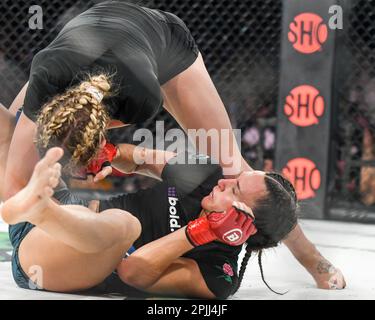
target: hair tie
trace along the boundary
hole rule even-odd
[[[104,94],[97,88],[93,86],[88,86],[90,87],[85,88],[84,92],[86,92],[92,95],[100,104],[104,97]]]

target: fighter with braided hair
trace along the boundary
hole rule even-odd
[[[38,149],[41,150],[55,146],[63,146],[64,150],[64,157],[70,161],[70,167],[76,169],[86,167],[96,154],[102,142],[105,141],[106,132],[110,119],[107,111],[101,102],[105,95],[109,95],[110,83],[105,75],[90,77],[91,78],[77,86],[67,90],[66,94],[56,97],[44,106],[37,119],[37,124],[38,128],[36,141]],[[66,144],[61,142],[66,140]]]
[[[43,137],[43,122],[37,121],[41,126],[38,131],[37,144],[41,155],[46,155],[34,171],[34,175],[26,188],[5,202],[2,212],[3,219],[10,224],[10,237],[14,247],[13,272],[16,283],[23,288],[36,288],[54,291],[69,292],[94,288],[102,292],[117,291],[121,286],[120,279],[128,285],[152,293],[205,298],[226,298],[237,290],[242,280],[247,262],[246,257],[237,279],[237,260],[243,243],[247,241],[247,251],[254,251],[275,246],[291,232],[296,224],[296,197],[292,185],[279,175],[255,171],[242,173],[237,179],[224,179],[221,167],[211,164],[189,164],[195,157],[188,155],[189,159],[183,159],[183,164],[173,164],[176,154],[157,150],[150,150],[129,145],[119,145],[111,164],[121,172],[145,174],[164,180],[152,189],[121,196],[104,201],[87,203],[70,195],[67,189],[57,190],[54,196],[64,205],[60,206],[49,199],[52,194],[51,187],[56,187],[60,167],[54,163],[63,156],[61,150],[71,150],[67,139],[61,139],[61,149],[47,150],[58,142],[59,130],[54,131],[55,136]],[[35,264],[41,266],[43,273],[43,284],[32,276]],[[71,168],[77,163],[72,155],[61,160],[62,165]],[[131,256],[121,261],[124,253],[133,244],[137,249]],[[156,157],[165,161],[161,164],[151,164],[144,160]],[[43,184],[49,183],[47,193],[43,194]],[[40,254],[40,248],[55,254]],[[100,214],[95,214],[83,206],[89,207]],[[112,272],[117,266],[117,274]]]
[[[140,237],[135,243],[137,250],[123,261],[117,269],[118,274],[124,282],[139,289],[153,293],[182,294],[189,288],[194,289],[196,281],[189,278],[194,274],[202,277],[212,295],[197,297],[206,297],[227,298],[239,289],[244,275],[250,251],[260,251],[259,262],[261,258],[261,250],[274,247],[284,240],[297,224],[297,201],[294,190],[290,183],[279,174],[256,171],[242,173],[237,179],[223,179],[221,168],[212,164],[200,165],[191,165],[167,164],[160,175],[166,183],[169,190],[175,188],[176,195],[165,209],[153,202],[153,209],[146,210],[133,210],[144,227]],[[233,201],[242,203],[244,210],[251,213],[256,232],[251,234],[245,243],[247,252],[238,273],[237,261],[243,245],[231,247],[214,242],[208,244],[204,242],[189,242],[184,238],[183,225],[187,223],[187,231],[192,223],[185,221],[196,218],[192,212],[200,212],[200,216],[210,215],[210,212],[225,212],[231,208]],[[124,195],[105,201],[101,201],[98,209],[131,207],[137,209],[137,195],[130,199]],[[176,218],[181,229],[172,233],[170,229],[162,226],[166,224],[175,226]],[[171,217],[167,207],[171,208],[170,203],[176,204],[177,215]],[[146,197],[154,198],[151,191]],[[264,281],[263,271],[260,263],[262,277]],[[160,198],[160,194],[155,194],[155,198]],[[165,233],[170,234],[163,237]]]
[[[147,166],[136,169],[138,173],[162,178],[163,183],[150,190],[130,195],[123,195],[97,203],[96,210],[100,211],[111,208],[129,209],[140,221],[143,228],[140,237],[135,243],[137,250],[118,265],[116,276],[108,279],[103,285],[106,290],[121,287],[115,283],[118,275],[127,284],[147,292],[209,298],[225,298],[236,293],[241,284],[251,252],[259,252],[258,260],[263,280],[269,289],[273,291],[265,281],[261,260],[263,250],[277,246],[282,240],[286,241],[297,224],[297,198],[294,188],[290,182],[277,173],[266,173],[261,171],[245,172],[235,179],[223,179],[222,168],[208,163],[204,165],[174,164],[167,163],[154,167]],[[198,221],[213,212],[228,212],[233,205],[233,201],[242,203],[242,208],[254,218],[253,223],[257,232],[252,232],[245,244],[246,252],[238,274],[237,260],[243,246],[230,247],[216,242],[206,243],[205,237],[189,236],[189,227],[199,225]],[[161,151],[144,150],[140,153],[135,146],[119,145],[120,156],[113,161],[114,166],[126,170],[134,165],[134,159],[125,155],[133,153],[135,159],[151,156],[163,155],[166,160],[174,159],[175,155]],[[335,270],[335,274],[331,276],[331,286],[345,287],[339,270]],[[197,218],[196,213],[200,212],[199,218],[192,222],[188,221]],[[214,237],[207,236],[209,240],[218,240]],[[203,239],[202,243],[193,239]],[[191,163],[185,159],[182,163]],[[195,156],[189,156],[190,161]],[[186,223],[188,228],[183,230]],[[330,263],[322,257],[327,264]]]
[[[282,204],[283,200],[283,193],[281,193],[276,189],[274,184],[269,184],[266,179],[267,186],[269,190],[273,190],[272,194],[274,195],[271,201],[264,199],[257,206],[258,214],[263,217],[264,221],[268,221],[268,226],[264,223],[263,230],[268,230],[263,233],[259,233],[248,240],[245,249],[245,254],[240,267],[238,285],[234,288],[233,295],[239,289],[245,273],[248,262],[253,252],[258,252],[258,262],[262,278],[263,281],[270,290],[278,294],[280,293],[274,291],[267,283],[264,277],[261,257],[264,249],[272,248],[277,246],[277,242],[270,241],[265,233],[271,234],[273,230],[270,227],[271,222],[278,223],[271,214],[273,207],[281,208],[286,206]],[[282,185],[284,189],[289,195],[294,203],[297,203],[297,197],[293,185],[287,180],[277,173],[267,173],[267,175]]]
[[[88,207],[101,214],[97,214],[82,206],[57,204],[50,198],[60,178],[61,166],[57,161],[63,157],[63,148],[49,149],[36,167],[30,181],[26,187],[4,203],[1,212],[3,219],[10,224],[10,237],[14,247],[13,274],[16,282],[21,288],[66,292],[71,292],[89,289],[99,292],[113,292],[121,288],[121,280],[132,287],[151,293],[203,298],[227,298],[237,286],[237,261],[243,242],[251,246],[251,238],[256,245],[254,249],[275,246],[292,230],[296,223],[296,200],[273,175],[284,181],[281,176],[257,171],[242,173],[237,179],[224,179],[220,166],[212,164],[200,164],[194,156],[185,154],[184,164],[173,163],[178,155],[158,150],[141,149],[132,145],[119,145],[117,154],[112,164],[120,170],[131,172],[130,168],[137,168],[138,173],[157,177],[163,181],[153,188],[99,202],[93,201]],[[144,160],[151,155],[165,158],[164,164],[149,164]],[[49,255],[43,255],[33,249],[42,245],[39,241],[42,237],[45,241],[43,248],[48,247]],[[126,259],[120,260],[133,243],[137,250]],[[43,270],[41,278],[33,274],[36,264]]]
[[[41,128],[41,142],[45,144],[55,131],[64,136],[65,156],[74,158],[73,162],[78,166],[89,161],[104,142],[103,127],[123,126],[129,124],[140,123],[154,116],[162,105],[177,120],[183,129],[218,129],[220,139],[209,139],[208,150],[201,150],[219,161],[226,175],[238,176],[242,171],[253,171],[242,157],[233,135],[226,140],[220,134],[222,129],[232,130],[228,115],[207,71],[201,54],[190,32],[182,20],[170,13],[118,1],[111,1],[98,4],[70,21],[49,46],[38,53],[33,60],[29,80],[10,108],[13,113],[23,106],[23,111],[14,130],[14,119],[4,108],[0,108],[1,122],[0,130],[1,136],[0,155],[7,155],[0,164],[1,180],[5,182],[2,198],[9,199],[27,185],[39,156],[33,142],[37,127],[36,120],[45,104],[49,107],[41,118],[46,128]],[[317,267],[322,263],[329,266],[317,250],[305,237],[298,224],[285,242],[292,252],[313,276],[319,287],[330,288],[331,271],[321,274]],[[38,238],[35,232],[35,242],[41,243],[37,250],[47,243],[42,235]],[[102,177],[110,173],[111,167],[107,167],[98,174]],[[233,154],[231,164],[227,163],[228,158],[223,150],[228,150],[227,154]],[[88,81],[82,75],[95,75]],[[88,82],[88,87],[80,87],[81,82]],[[198,153],[202,146],[197,136]]]

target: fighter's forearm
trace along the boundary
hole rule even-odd
[[[283,241],[284,243],[292,253],[296,259],[300,262],[311,275],[315,278],[319,275],[329,272],[324,270],[330,270],[334,269],[333,265],[320,253],[314,244],[310,241],[308,239],[303,232],[301,227],[298,224],[295,229],[288,235],[288,238]]]
[[[315,256],[321,255],[317,249],[307,238],[303,232],[299,224],[289,233],[287,238],[282,241],[288,248],[299,262],[305,266],[309,263],[309,260],[313,260]]]
[[[187,239],[185,233],[185,227],[179,230],[145,245],[138,249],[131,255],[122,262],[118,270],[119,274],[123,281],[132,283],[136,280],[138,287],[146,288],[153,285],[161,276],[166,269],[170,266],[172,262],[179,258],[187,252],[193,249],[193,247]]]

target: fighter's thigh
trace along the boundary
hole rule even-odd
[[[164,108],[175,117],[177,121],[184,120],[184,118],[189,118],[195,107],[199,115],[205,110],[207,106],[213,107],[224,106],[215,86],[208,72],[201,54],[200,53],[194,63],[187,69],[170,80],[162,86],[162,92],[164,100]],[[201,107],[205,105],[205,109]]]
[[[62,205],[63,208],[70,210],[79,211],[83,213],[106,215],[108,217],[115,219],[117,223],[122,230],[121,234],[122,238],[118,240],[122,242],[124,247],[131,247],[141,234],[142,228],[140,221],[133,215],[131,213],[121,209],[115,208],[109,209],[99,212],[97,212],[99,204],[93,205],[91,200],[88,208],[81,205]]]
[[[119,244],[98,254],[84,254],[65,244],[56,240],[39,228],[35,227],[30,232],[23,240],[19,249],[19,258],[22,269],[33,281],[37,281],[37,284],[47,290],[62,292],[70,292],[82,290],[90,288],[100,283],[114,270],[121,260],[125,250],[123,243]],[[38,270],[42,272],[38,275],[34,274]]]

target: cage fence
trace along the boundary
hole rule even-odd
[[[328,197],[330,208],[336,208],[351,209],[345,213],[357,218],[369,211],[374,211],[375,205],[375,89],[375,1],[351,0],[346,3],[346,22],[336,55],[336,68],[335,87],[334,126],[332,137],[333,154],[331,167],[333,172]]]

